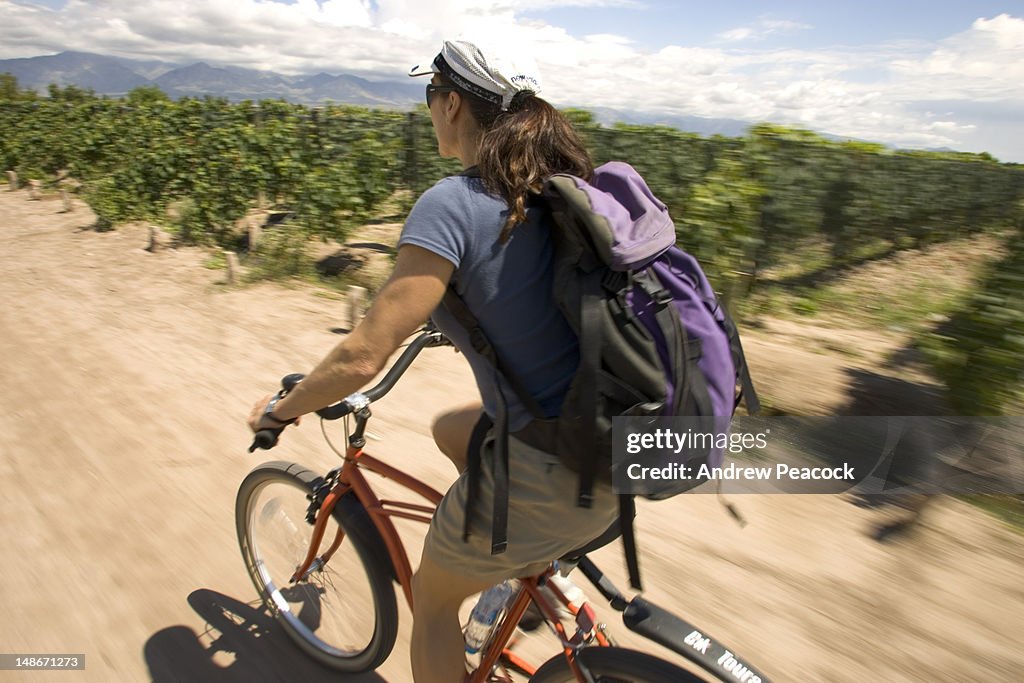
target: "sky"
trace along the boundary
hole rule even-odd
[[[26,57],[72,50],[117,56],[267,69],[285,73],[351,73],[377,80],[398,80],[415,64],[431,61],[445,39],[464,38],[533,56],[543,77],[543,96],[557,105],[771,122],[906,148],[941,148],[990,153],[1003,161],[1024,162],[1024,0],[861,0],[853,2],[782,0],[678,0],[183,0],[0,0],[0,58]]]

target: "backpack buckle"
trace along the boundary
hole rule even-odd
[[[481,328],[478,326],[469,330],[469,335],[471,346],[482,356],[490,361],[494,364],[497,362],[494,350],[488,339]]]
[[[669,305],[673,300],[671,293],[667,290],[662,288],[649,293],[655,303],[664,306]]]
[[[624,272],[609,269],[602,275],[601,282],[601,286],[606,290],[613,293],[617,293],[627,287],[630,279],[628,274]]]
[[[668,290],[664,288],[655,276],[647,270],[643,270],[633,274],[632,280],[642,288],[647,295],[651,298],[653,302],[661,306],[665,306],[669,304],[673,301],[672,295]]]
[[[624,416],[643,417],[658,416],[663,414],[665,406],[663,402],[643,402],[633,405],[620,415]]]

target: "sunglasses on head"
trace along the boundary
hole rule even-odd
[[[450,92],[455,90],[455,88],[451,86],[437,85],[428,83],[426,86],[425,99],[426,97],[426,103],[429,109],[431,101],[431,95],[436,92]]]

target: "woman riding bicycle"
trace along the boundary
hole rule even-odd
[[[525,54],[499,55],[497,50],[461,41],[447,42],[428,68],[414,68],[410,76],[430,75],[426,98],[441,157],[460,159],[465,173],[443,179],[420,197],[403,226],[394,271],[364,318],[291,393],[274,403],[267,396],[256,404],[248,422],[254,430],[278,427],[359,390],[382,370],[395,349],[429,317],[464,354],[473,370],[482,401],[437,417],[433,427],[435,442],[463,473],[446,494],[431,523],[413,585],[412,669],[417,683],[454,683],[464,676],[466,655],[457,612],[466,597],[509,579],[538,573],[551,561],[601,535],[618,517],[618,503],[609,486],[597,484],[592,509],[576,507],[578,475],[564,467],[549,447],[551,421],[536,419],[490,362],[474,349],[469,333],[441,302],[451,285],[487,335],[502,362],[551,419],[556,416],[579,361],[576,338],[552,300],[552,248],[545,211],[532,199],[546,176],[562,172],[589,179],[593,167],[583,144],[567,119],[539,96],[539,77]],[[482,466],[467,536],[463,535],[470,484],[466,466],[472,432],[483,416],[492,419],[507,415],[509,452],[507,550],[493,555],[491,542],[496,434],[491,429],[479,444]]]

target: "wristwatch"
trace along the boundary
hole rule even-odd
[[[296,418],[285,420],[280,419],[273,415],[273,411],[279,400],[284,397],[280,394],[276,394],[268,403],[263,414],[263,416],[280,425],[286,426],[295,422]]]

